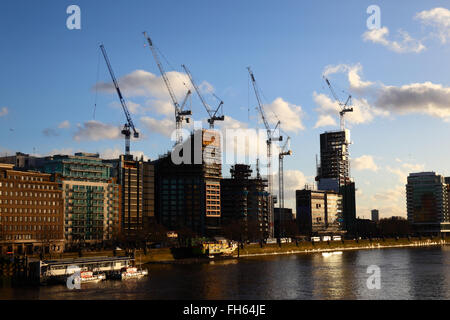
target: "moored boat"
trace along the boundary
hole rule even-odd
[[[102,273],[96,274],[90,271],[83,271],[82,273],[81,271],[80,277],[81,283],[98,282],[105,280],[106,280],[106,275]]]
[[[121,278],[122,280],[140,278],[148,275],[148,270],[146,269],[139,269],[135,267],[126,267],[128,268],[124,268],[121,273]]]

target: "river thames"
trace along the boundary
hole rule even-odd
[[[420,248],[347,251],[340,255],[307,254],[263,257],[195,264],[149,265],[150,276],[141,280],[113,281],[83,285],[81,290],[69,290],[64,285],[57,286],[18,288],[0,288],[0,299],[65,300],[91,300],[100,299],[141,300],[300,300],[320,300],[324,299],[339,300],[428,299],[450,299],[450,247]],[[374,265],[381,269],[381,290],[369,290],[367,286],[367,268]]]

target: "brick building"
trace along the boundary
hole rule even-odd
[[[54,182],[53,175],[34,172],[13,170],[14,165],[0,164],[0,253],[13,252],[20,254],[27,253],[46,252],[62,252],[64,248],[64,233],[63,198],[59,183]]]

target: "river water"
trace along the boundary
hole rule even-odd
[[[157,299],[162,300],[203,300],[207,299],[218,300],[264,300],[273,299],[277,300],[360,299],[368,300],[397,299],[450,299],[450,247],[432,247],[426,248],[389,249],[360,251],[347,251],[340,255],[324,256],[320,253],[295,255],[273,256],[197,264],[169,265],[149,265],[150,277],[138,280],[118,281],[107,281],[95,284],[84,284],[80,290],[70,290],[63,286],[19,288],[0,288],[0,299],[44,299],[81,300],[104,299],[139,300]],[[369,290],[367,286],[368,275],[367,268],[373,265],[380,267],[381,290]]]

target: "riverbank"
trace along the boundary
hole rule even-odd
[[[261,246],[256,244],[249,245],[245,245],[243,249],[236,250],[231,258],[247,258],[263,256],[301,254],[306,254],[337,251],[364,250],[396,248],[426,247],[450,245],[450,238],[443,239],[439,238],[429,239],[431,238],[413,239],[401,238],[403,239],[365,240],[349,240],[334,242],[322,242],[316,243],[306,242],[292,243],[279,245],[275,244]],[[173,257],[169,249],[155,249],[156,251],[152,251],[147,254],[140,257],[141,264],[161,264],[196,263],[210,261],[208,258],[202,259],[182,259],[178,260]],[[136,260],[139,264],[139,254],[136,254]]]
[[[339,251],[380,249],[441,246],[450,244],[450,238],[421,238],[423,239],[413,238],[411,239],[403,238],[401,239],[367,240],[350,240],[312,243],[308,241],[301,241],[296,244],[295,242],[281,245],[273,244],[261,246],[257,244],[250,244],[236,250],[232,257],[223,257],[217,259],[231,259],[278,255],[306,254]],[[177,264],[200,263],[209,262],[210,258],[199,258],[177,259],[174,256],[170,248],[160,248],[158,249],[148,249],[145,255],[143,250],[136,251],[135,256],[135,260],[137,265],[154,264]],[[115,255],[112,251],[95,251],[90,252],[83,252],[83,257],[111,257]],[[75,258],[79,257],[77,253],[64,253],[64,254],[45,257],[45,259],[62,259]],[[0,269],[0,276],[10,273]],[[116,252],[117,257],[125,254],[121,252]]]

